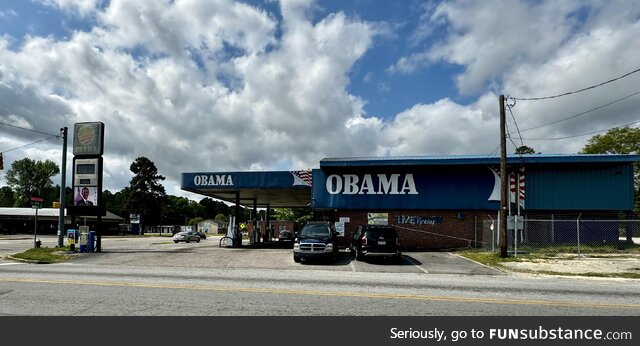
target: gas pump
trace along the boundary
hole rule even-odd
[[[77,243],[78,235],[78,230],[74,229],[68,229],[67,232],[67,238],[68,244],[70,249],[69,252],[75,252],[75,244]]]
[[[230,216],[226,234],[224,238],[226,238],[226,240],[230,240],[225,243],[226,248],[227,247],[231,247],[234,245],[235,237],[235,216]]]

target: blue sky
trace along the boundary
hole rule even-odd
[[[423,155],[495,155],[498,142],[498,94],[522,98],[563,93],[606,81],[639,68],[640,4],[636,1],[455,0],[447,1],[325,0],[238,1],[226,0],[110,0],[0,0],[0,123],[51,133],[80,121],[105,122],[105,187],[115,191],[127,186],[132,173],[127,169],[136,157],[146,156],[157,164],[169,193],[179,194],[180,172],[292,169],[314,168],[324,157]],[[639,95],[576,117],[572,116],[640,91],[640,72],[592,91],[545,101],[518,101],[509,114],[509,130],[552,124],[518,134],[512,131],[508,151],[523,143],[543,153],[576,153],[585,145],[590,133],[638,121]],[[60,143],[54,139],[32,145],[44,135],[0,125],[0,146],[6,166],[23,157],[60,161]]]
[[[461,71],[461,67],[447,63],[438,63],[410,74],[391,73],[386,70],[396,62],[399,57],[424,49],[432,40],[426,42],[415,42],[415,33],[420,24],[420,16],[427,2],[417,0],[397,1],[372,0],[346,1],[331,0],[318,2],[312,15],[314,21],[322,20],[327,14],[342,12],[349,16],[370,22],[382,22],[394,27],[393,32],[389,33],[373,45],[367,53],[353,67],[349,74],[350,78],[349,91],[367,100],[365,112],[386,118],[389,118],[417,103],[430,103],[446,97],[452,97],[461,102],[470,101],[465,97],[457,95],[452,75]],[[96,24],[93,18],[80,18],[76,15],[36,1],[5,1],[0,8],[0,12],[6,14],[0,24],[0,31],[18,39],[12,45],[19,45],[24,36],[51,36],[61,40],[72,36],[75,31],[90,31],[92,26]],[[275,16],[279,16],[278,3],[274,1],[248,1],[247,3],[263,8]]]

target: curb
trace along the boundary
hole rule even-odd
[[[35,264],[50,264],[54,262],[43,261],[35,260],[30,260],[19,258],[14,257],[11,255],[7,255],[6,258],[14,261],[26,263]]]

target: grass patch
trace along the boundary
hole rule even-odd
[[[12,257],[27,260],[36,261],[39,263],[56,263],[66,261],[72,258],[72,255],[66,254],[69,250],[68,245],[67,247],[57,248],[47,248],[49,247],[33,248],[28,250],[24,252],[12,255]]]
[[[636,279],[640,279],[640,273],[598,273],[594,272],[580,273],[572,273],[549,271],[542,271],[520,270],[516,270],[519,272],[523,272],[528,273],[549,275],[566,276],[594,277],[607,278],[619,278]]]
[[[464,257],[491,267],[501,267],[503,262],[513,262],[522,261],[526,259],[531,259],[531,257],[527,255],[519,255],[516,257],[512,255],[506,258],[501,258],[499,253],[489,251],[475,250],[463,250],[455,253]]]
[[[507,262],[535,262],[539,260],[551,257],[563,253],[543,251],[524,254],[518,254],[518,257],[511,254],[506,258],[501,258],[499,254],[491,251],[473,250],[464,250],[456,252],[456,254],[491,267],[501,269],[508,269],[503,264]],[[640,273],[619,272],[609,273],[601,273],[593,272],[579,273],[561,272],[545,270],[538,270],[520,269],[509,267],[508,270],[511,271],[524,273],[563,276],[613,278],[640,279]],[[566,257],[562,260],[571,260],[571,257]],[[614,252],[617,254],[620,252]]]
[[[604,254],[609,255],[640,254],[640,244],[636,244],[621,241],[616,243],[585,243],[580,245],[579,250],[580,254]],[[561,254],[578,254],[578,248],[577,244],[559,245],[542,245],[536,246],[526,245],[518,246],[518,251],[525,251],[537,256],[553,256]]]

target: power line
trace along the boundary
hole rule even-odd
[[[2,125],[6,126],[23,130],[33,132],[50,136],[54,136],[56,137],[61,135],[57,134],[59,135],[54,135],[52,134],[39,131],[27,128],[17,126],[2,122],[0,122],[0,125]]]
[[[588,90],[593,89],[612,82],[619,80],[635,73],[640,72],[640,68],[633,71],[627,73],[623,75],[609,80],[598,84],[574,91],[572,91],[556,95],[540,97],[522,98],[513,98],[513,99],[525,101],[535,101],[540,100],[551,99],[569,95],[579,93]]]
[[[490,157],[497,153],[497,151],[500,147],[500,144],[499,144],[486,156],[489,157]]]
[[[613,104],[629,98],[634,96],[640,94],[640,90],[636,92],[631,94],[615,100],[608,103],[588,110],[551,122],[532,127],[521,130],[520,132],[523,132],[555,124],[564,121],[575,118],[582,115],[601,109]]]
[[[524,145],[522,137],[521,132],[518,127],[516,119],[512,111],[512,109],[515,105],[515,99],[513,104],[506,103],[506,106],[514,122],[521,144],[521,146],[525,146]],[[514,145],[517,149],[517,146],[514,142]]]
[[[594,131],[592,132],[575,135],[563,137],[551,138],[526,138],[526,140],[540,140],[538,141],[547,140],[559,140],[573,138],[583,136],[590,135],[603,132],[610,130],[614,128],[617,128],[629,126],[638,123],[640,123],[640,121],[636,121],[622,125],[609,128],[602,130]]]
[[[35,144],[48,140],[55,137],[59,137],[59,135],[52,135],[48,137],[37,141],[26,144],[21,146],[6,150],[2,151],[1,152],[1,153],[5,153],[22,148]]]

